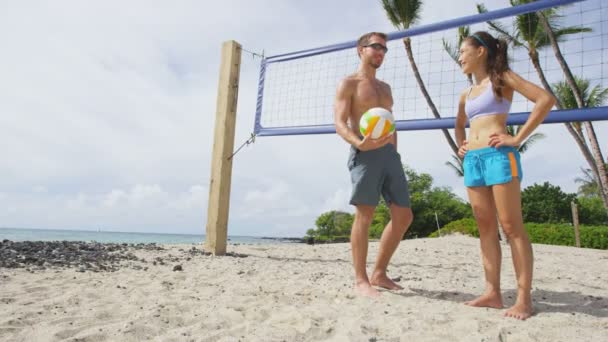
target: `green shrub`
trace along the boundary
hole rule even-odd
[[[574,229],[571,225],[567,224],[535,223],[526,223],[525,227],[532,243],[569,246],[575,246],[575,234]],[[580,235],[581,247],[585,248],[604,249],[608,249],[608,226],[592,226],[580,225]],[[441,234],[443,235],[455,233],[459,233],[475,237],[479,236],[475,220],[467,218],[451,222],[441,229]],[[429,237],[437,237],[439,232],[434,232]]]
[[[314,244],[315,243],[319,244],[332,243],[338,243],[349,242],[350,240],[350,236],[342,235],[340,236],[317,236],[313,237]]]
[[[441,235],[445,235],[449,234],[458,233],[471,236],[478,237],[479,235],[475,219],[471,218],[465,218],[459,220],[453,221],[445,225],[441,230]],[[432,233],[431,232],[430,237],[439,237],[438,232],[436,231]]]
[[[530,239],[534,243],[569,246],[575,246],[575,235],[574,228],[568,224],[549,224],[527,223],[526,226]],[[608,226],[590,226],[583,225],[579,226],[580,236],[581,247],[585,248],[608,249]]]

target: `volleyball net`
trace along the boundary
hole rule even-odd
[[[391,85],[394,102],[393,110],[397,130],[415,130],[453,128],[460,94],[471,84],[457,63],[459,42],[464,36],[483,30],[509,40],[510,68],[525,78],[541,86],[541,73],[558,98],[563,97],[562,108],[553,110],[543,123],[608,120],[608,107],[603,101],[608,72],[608,18],[608,3],[601,0],[542,0],[500,9],[478,7],[478,14],[413,28],[388,34],[388,52],[375,77]],[[262,136],[335,133],[333,104],[337,86],[340,80],[356,71],[359,64],[356,47],[357,40],[267,57],[261,61],[254,134]],[[539,19],[540,12],[548,21],[552,31],[558,39],[558,46],[569,68],[579,83],[583,98],[588,99],[582,108],[567,100],[564,71]],[[534,104],[516,93],[507,124],[523,124]],[[412,56],[423,84],[436,110],[432,110],[417,81],[404,46],[403,38],[411,38]],[[537,63],[532,63],[531,48],[539,53]]]

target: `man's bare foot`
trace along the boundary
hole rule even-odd
[[[357,283],[359,284],[355,284],[354,291],[356,294],[361,296],[373,298],[377,298],[381,296],[381,293],[371,286],[371,284],[367,283]]]
[[[465,302],[464,304],[469,306],[480,307],[486,307],[499,309],[503,308],[502,298],[499,292],[492,292],[490,293],[485,293],[479,297],[471,301]]]
[[[533,311],[531,303],[526,303],[525,301],[521,301],[517,300],[517,302],[505,312],[504,317],[510,317],[521,320],[525,320],[532,316]]]
[[[381,287],[390,290],[400,290],[404,288],[392,280],[384,273],[374,273],[371,278],[370,284],[376,286]]]

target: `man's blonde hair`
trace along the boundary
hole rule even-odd
[[[357,46],[358,48],[369,44],[371,37],[376,36],[377,36],[381,38],[386,41],[387,39],[387,34],[380,32],[370,32],[363,35],[358,39]],[[360,58],[360,56],[359,51],[357,48],[357,53]]]
[[[370,37],[377,36],[381,38],[386,41],[387,39],[387,34],[379,32],[370,32],[361,36],[358,40],[357,46],[360,47],[369,44]]]

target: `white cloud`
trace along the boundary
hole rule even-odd
[[[352,206],[349,205],[350,197],[351,193],[350,189],[342,188],[338,189],[326,199],[321,208],[321,211],[324,212],[335,210],[343,211],[352,213],[354,211]]]
[[[102,201],[102,205],[105,207],[114,207],[121,204],[122,203],[126,203],[127,201],[128,195],[123,190],[113,189],[112,191],[103,197]]]
[[[364,0],[289,2],[279,0],[206,2],[196,1],[72,1],[57,2],[14,2],[0,11],[0,75],[0,127],[2,134],[0,141],[0,226],[124,230],[158,232],[203,232],[206,223],[208,190],[221,42],[236,39],[245,49],[270,55],[356,39],[363,31],[393,31],[378,3]],[[350,181],[346,164],[348,145],[334,135],[257,138],[256,144],[243,149],[234,159],[229,233],[237,235],[302,235],[321,212],[336,209],[353,211],[348,204]],[[547,179],[572,192],[576,187],[572,181],[584,161],[560,124],[541,128],[549,136],[524,156],[524,185]],[[466,197],[462,181],[443,165],[450,152],[439,131],[399,133],[399,149],[404,161],[418,171],[432,174],[437,185],[451,186],[458,195]],[[259,61],[244,53],[242,63],[235,147],[246,141],[252,129],[256,102]],[[474,2],[452,4],[426,1],[422,24],[475,13]],[[603,123],[596,126],[601,142],[607,141],[608,127]],[[488,8],[508,7],[507,0],[486,1]]]
[[[17,227],[71,229],[81,229],[102,228],[108,231],[150,231],[199,233],[203,232],[204,220],[208,189],[206,186],[194,185],[182,191],[167,191],[157,184],[137,184],[128,189],[113,189],[107,193],[94,193],[52,194],[46,197],[36,193],[25,194],[13,193],[0,196],[0,222],[7,227]]]

